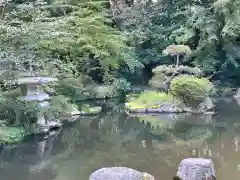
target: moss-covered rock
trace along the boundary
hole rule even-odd
[[[194,76],[188,75],[183,75],[176,77],[171,81],[170,90],[173,95],[179,98],[184,101],[187,105],[191,105],[192,106],[196,104],[197,105],[204,100],[204,98],[209,96],[211,93],[214,87],[214,85],[206,78],[198,78]]]
[[[25,130],[23,128],[17,127],[0,126],[0,144],[14,144],[22,141],[27,134]]]
[[[145,91],[138,95],[137,97],[129,98],[128,102],[125,105],[126,108],[131,112],[148,112],[152,113],[157,112],[182,112],[184,108],[183,103],[177,99],[172,96],[171,94],[167,94],[163,92],[149,91]]]

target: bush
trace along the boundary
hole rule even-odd
[[[163,49],[163,54],[166,55],[175,55],[179,54],[186,55],[191,53],[191,50],[189,46],[185,45],[172,45],[168,46],[164,51]]]
[[[190,103],[197,103],[201,102],[204,98],[204,97],[209,96],[212,91],[214,86],[213,85],[208,79],[204,78],[199,78],[189,75],[183,75],[175,77],[172,81],[171,80],[170,90],[173,95],[180,98],[184,101],[185,104],[190,105],[194,105]]]
[[[157,108],[162,104],[166,102],[176,105],[176,106],[181,105],[181,101],[178,100],[174,98],[171,94],[167,94],[163,92],[149,91],[144,91],[146,92],[142,92],[138,97],[130,98],[127,104],[126,103],[127,108],[133,109],[144,108]]]
[[[116,90],[121,94],[124,94],[130,91],[131,91],[131,85],[126,79],[122,78],[118,79],[115,79],[112,84],[113,87],[117,89]]]
[[[27,134],[27,133],[24,129],[16,127],[10,127],[0,126],[0,143],[1,145],[6,144],[10,144],[17,143],[23,140],[23,139]]]
[[[153,86],[151,87],[162,89],[164,86],[163,81],[164,81],[166,77],[165,74],[161,73],[162,74],[157,74],[153,76],[149,82],[149,85]]]

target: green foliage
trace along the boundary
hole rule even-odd
[[[179,43],[187,43],[194,47],[194,50],[189,61],[200,67],[205,71],[212,73],[215,75],[221,75],[231,77],[233,74],[238,76],[239,62],[239,53],[237,49],[239,48],[239,40],[240,34],[239,30],[240,24],[239,20],[240,12],[239,13],[240,4],[238,0],[228,1],[223,1],[219,0],[217,1],[213,1],[205,2],[201,4],[188,5],[188,11],[185,15],[187,21],[181,28],[173,32],[172,33],[172,37]]]
[[[213,89],[214,86],[213,85],[208,79],[204,78],[198,78],[193,76],[187,75],[183,75],[176,77],[171,81],[170,90],[173,95],[180,98],[188,105],[193,103],[202,101],[204,98],[205,97],[209,95]]]
[[[152,91],[147,91],[143,92],[137,97],[130,98],[128,102],[126,103],[126,107],[130,109],[138,109],[147,108],[157,108],[161,106],[161,104],[165,103],[165,102],[173,104],[177,106],[181,106],[182,105],[181,101],[180,101],[172,96],[171,94],[167,94],[162,92]]]
[[[165,50],[164,48],[163,53],[165,55],[175,56],[176,55],[189,55],[191,52],[191,48],[190,50],[189,46],[183,45],[172,45],[168,46]]]
[[[139,2],[134,4],[130,10],[123,12],[120,16],[122,19],[122,25],[127,32],[131,34],[132,42],[135,46],[135,51],[137,55],[146,66],[165,63],[172,64],[172,59],[165,57],[164,58],[162,53],[166,47],[172,44],[183,44],[187,46],[191,49],[191,54],[184,58],[184,63],[193,66],[198,67],[208,74],[211,74],[213,78],[234,79],[237,83],[240,69],[239,62],[240,53],[238,51],[240,43],[240,24],[239,20],[240,14],[240,4],[238,0],[227,1],[217,0],[203,1],[187,0],[171,1],[163,0],[156,3],[151,2],[145,3]],[[188,48],[186,52],[190,52]]]
[[[184,0],[178,1],[174,1],[162,0],[154,3],[150,1],[148,3],[144,3],[141,1],[135,3],[132,7],[130,11],[123,11],[119,18],[122,19],[121,26],[126,32],[130,34],[132,38],[132,42],[135,46],[135,52],[140,62],[147,66],[153,64],[158,63],[169,63],[169,58],[164,56],[162,53],[166,46],[168,46],[171,44],[177,44],[175,40],[170,38],[172,32],[178,29],[185,23],[184,12],[181,8],[185,6],[185,4],[192,3],[192,0],[191,2]]]
[[[58,118],[62,116],[66,116],[70,114],[67,113],[71,111],[72,106],[64,96],[53,96],[50,101],[49,107],[43,108],[39,106],[38,102],[32,102],[24,101],[20,99],[14,99],[7,97],[1,96],[1,104],[0,108],[1,118],[6,119],[7,122],[6,125],[21,127],[28,131],[31,129],[32,125],[36,123],[38,117],[42,115],[45,115],[50,118]]]
[[[171,74],[175,72],[182,74],[188,74],[197,75],[197,76],[202,74],[202,70],[196,67],[192,67],[180,65],[181,66],[176,66],[168,65],[170,66],[165,65],[162,65],[158,66],[151,71],[155,74],[160,74],[165,73],[163,74],[167,75]]]
[[[164,88],[164,84],[163,83],[166,78],[166,75],[164,73],[160,73],[155,75],[154,75],[149,82],[149,83],[152,87],[159,88],[159,89]]]
[[[58,76],[62,74],[71,74],[78,77],[81,73],[92,76],[94,80],[107,82],[112,80],[118,70],[121,66],[125,66],[127,70],[132,72],[139,64],[133,57],[132,47],[128,46],[128,36],[119,31],[111,26],[111,20],[107,18],[105,11],[106,7],[106,2],[100,1],[70,1],[67,6],[64,2],[58,0],[52,1],[39,1],[31,2],[24,2],[21,4],[14,4],[11,11],[4,11],[0,29],[1,34],[0,38],[1,48],[0,58],[4,59],[10,59],[16,62],[19,69],[24,68],[24,62],[37,65],[40,74],[50,74],[53,76]]]
[[[113,82],[112,86],[116,88],[118,92],[122,94],[122,93],[126,93],[130,91],[131,91],[131,85],[126,79],[120,78],[122,79],[115,79]]]
[[[24,129],[15,127],[10,127],[0,126],[0,144],[10,144],[17,143],[23,140],[23,139],[26,135],[26,133]]]
[[[2,115],[6,120],[7,118],[8,125],[20,126],[25,128],[28,129],[30,125],[36,122],[37,113],[38,113],[40,108],[39,107],[37,103],[38,102],[30,102],[24,101],[17,99],[6,98],[4,103],[1,106],[1,111]]]
[[[91,99],[95,99],[95,98],[99,99],[103,99],[112,98],[120,95],[130,91],[131,89],[131,84],[123,78],[119,79],[114,79],[114,81],[109,85],[101,85],[94,83],[91,79],[85,78],[87,79],[80,79],[81,75],[79,78],[67,78],[60,80],[59,81],[57,87],[56,85],[56,90],[57,94],[63,95],[67,97],[72,101],[74,102],[82,100]]]
[[[69,112],[73,109],[72,108],[73,105],[69,103],[68,99],[61,95],[57,96],[53,96],[50,101],[49,103],[50,103],[49,107],[43,108],[40,113],[44,113],[47,114],[48,117],[53,118],[68,117],[70,116]]]
[[[58,83],[56,87],[55,88],[57,94],[62,95],[68,98],[73,101],[77,101],[79,99],[83,97],[84,86],[78,78],[65,78],[63,79],[58,81]]]

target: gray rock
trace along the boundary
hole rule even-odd
[[[162,110],[162,112],[168,112],[172,113],[173,112],[177,112],[175,111],[174,110],[174,105],[170,103],[163,103],[160,107]]]
[[[240,99],[240,88],[238,88],[235,95],[233,97],[236,99]]]
[[[184,110],[182,111],[187,112],[191,113],[192,112],[191,108],[186,107],[182,109]]]
[[[136,170],[130,168],[124,167],[110,167],[106,168],[102,168],[96,171],[91,174],[89,180],[154,180],[154,178],[153,176],[149,174],[144,172],[140,172]]]
[[[198,111],[202,113],[213,110],[215,106],[212,101],[210,97],[205,97],[203,102],[199,104]]]
[[[145,113],[146,111],[147,110],[143,108],[139,109],[141,108],[137,109],[130,109],[130,112],[137,113]]]
[[[150,113],[155,113],[159,112],[160,109],[156,108],[147,108],[147,112]],[[160,112],[161,112],[161,111],[160,110]]]
[[[183,180],[215,180],[216,178],[214,167],[212,160],[208,159],[196,158],[190,158],[186,159],[183,159],[178,168],[177,176]]]

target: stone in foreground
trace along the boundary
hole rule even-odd
[[[195,158],[190,158],[186,159],[183,159],[178,168],[177,177],[178,177],[182,180],[216,180],[215,172],[214,167],[213,161],[209,159]]]
[[[102,168],[92,173],[89,179],[90,180],[155,180],[153,176],[149,174],[144,172],[140,172],[136,170],[130,168],[124,167],[109,167],[107,168]]]

